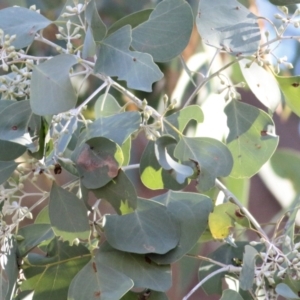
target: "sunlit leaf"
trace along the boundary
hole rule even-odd
[[[96,120],[97,119],[101,117],[104,117],[113,115],[121,111],[121,107],[115,98],[110,94],[104,95],[106,94],[102,95],[96,100],[94,108],[95,116]]]
[[[239,61],[241,71],[249,87],[256,97],[262,103],[267,107],[273,112],[275,111],[281,100],[281,95],[279,87],[277,82],[273,74],[269,72],[262,67],[258,66],[256,62],[252,62],[246,59],[244,59]],[[250,67],[246,67],[246,63],[247,64],[251,63]]]
[[[75,56],[67,54],[60,54],[45,62],[35,66],[33,70],[31,81],[31,93],[30,104],[33,112],[38,115],[46,115],[57,114],[69,110],[75,106],[77,101],[77,96],[70,80],[69,73],[71,67],[78,62]],[[45,95],[45,91],[47,91],[47,95]]]
[[[40,14],[34,11],[21,7],[10,7],[0,10],[0,28],[5,32],[3,34],[16,35],[16,39],[11,43],[18,49],[25,47],[31,44],[33,41],[37,32],[51,24],[51,21],[46,18]]]
[[[235,55],[239,55],[252,54],[257,51],[261,37],[260,30],[257,20],[258,18],[236,0],[228,0],[220,2],[219,0],[200,0],[199,5],[198,12],[196,20],[197,28],[204,42],[208,45],[224,50],[230,54]]]
[[[165,135],[156,140],[154,145],[154,149],[156,157],[157,160],[162,167],[163,169],[168,171],[174,176],[176,180],[179,184],[183,184],[187,179],[189,177],[193,175],[194,174],[194,170],[189,166],[181,164],[175,161],[168,152],[167,150],[167,146],[174,144],[176,144],[176,140],[173,137]]]
[[[87,214],[87,209],[83,202],[79,199],[72,193],[55,184],[53,184],[50,194],[49,211],[49,216],[52,228],[55,234],[56,235],[62,237],[63,240],[68,241],[72,244],[76,238],[85,240],[89,238],[90,230]]]
[[[139,198],[137,204],[137,209],[132,213],[120,216],[118,215],[105,215],[104,228],[107,240],[111,246],[118,250],[140,254],[151,253],[156,253],[163,254],[176,247],[179,240],[179,226],[178,222],[171,213],[169,213],[166,207],[153,201]]]
[[[163,119],[165,120],[164,125],[164,129],[165,133],[166,133],[173,136],[174,137],[178,140],[179,140],[180,136],[176,130],[174,130],[174,127],[180,132],[182,133],[188,124],[191,120],[195,120],[198,124],[199,123],[203,122],[204,118],[204,116],[201,107],[198,105],[192,105],[181,109],[181,110],[170,115]]]
[[[284,95],[285,101],[292,111],[298,116],[300,116],[300,104],[299,100],[300,90],[300,76],[294,76],[288,77],[276,76],[278,83],[283,94]]]
[[[96,189],[104,186],[105,185],[118,175],[119,170],[122,165],[123,161],[123,154],[121,149],[119,145],[112,141],[106,138],[102,137],[98,137],[90,139],[76,148],[72,156],[72,158],[75,163],[82,182],[86,188],[91,189]]]
[[[96,299],[111,300],[115,300],[119,299],[129,290],[133,287],[133,282],[130,278],[119,272],[107,266],[96,260],[92,259],[89,263],[80,270],[72,281],[68,293],[68,300]]]
[[[227,124],[230,130],[226,142],[228,147],[232,154],[234,161],[234,165],[230,175],[236,178],[244,178],[250,177],[257,173],[260,169],[269,159],[273,154],[278,144],[279,138],[278,136],[274,134],[275,129],[273,121],[269,115],[263,111],[253,106],[232,99],[225,108],[225,113],[227,116]]]
[[[175,158],[176,157],[182,161],[186,161],[191,160],[195,161],[199,164],[200,172],[198,177],[198,181],[197,188],[202,191],[210,190],[215,184],[215,179],[220,176],[228,176],[230,173],[232,168],[233,162],[232,156],[228,149],[224,144],[217,140],[210,138],[200,138],[182,137],[174,151]]]
[[[142,52],[146,52],[152,55],[154,61],[161,62],[168,61],[180,54],[188,44],[193,26],[193,16],[191,8],[187,2],[182,0],[166,0],[159,3],[155,8],[147,21],[139,25],[133,29],[132,36],[133,40],[131,45],[134,49]]]
[[[156,64],[153,62],[153,58],[148,54],[135,51],[130,51],[129,49],[131,42],[131,30],[129,25],[126,25],[109,36],[102,41],[99,47],[98,56],[94,70],[95,72],[102,73],[108,76],[117,76],[119,80],[126,80],[128,87],[139,90],[150,92],[152,91],[152,84],[160,79],[164,76]]]
[[[137,205],[137,195],[134,186],[124,172],[121,169],[116,177],[104,186],[98,189],[93,189],[92,191],[96,196],[97,198],[106,200],[113,206],[117,213],[124,214],[122,211],[134,211]]]
[[[187,179],[183,184],[179,184],[176,180],[174,176],[168,171],[163,169],[159,163],[156,158],[155,151],[155,145],[153,141],[149,141],[142,155],[140,163],[140,168],[141,180],[146,187],[154,190],[167,188],[165,189],[179,190],[183,189],[188,183]],[[173,153],[175,145],[169,145],[168,148],[169,153]],[[173,155],[170,156],[173,157]]]
[[[105,265],[117,271],[126,275],[134,281],[134,286],[137,288],[146,288],[157,291],[167,291],[171,287],[172,283],[171,270],[170,265],[158,265],[152,261],[144,255],[141,255],[117,250],[111,247],[107,242],[101,245],[98,253],[96,255],[96,260]]]

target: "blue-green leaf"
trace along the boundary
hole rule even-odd
[[[257,20],[258,18],[236,0],[228,0],[224,1],[214,0],[201,0],[199,4],[198,14],[196,20],[197,28],[204,42],[208,45],[224,50],[233,55],[241,55],[252,54],[257,51],[261,37],[260,30]]]
[[[16,34],[16,39],[12,43],[12,45],[19,49],[30,45],[33,41],[37,32],[51,24],[51,21],[46,18],[40,14],[34,11],[21,7],[10,7],[0,10],[0,27],[4,32],[4,34],[12,35]]]
[[[191,8],[187,2],[183,0],[164,0],[158,4],[150,15],[150,19],[133,29],[132,38],[133,36],[132,45],[134,49],[142,52],[146,52],[152,55],[154,61],[161,62],[169,61],[181,53],[188,44],[192,32],[193,24],[193,14]]]
[[[31,80],[31,96],[30,103],[33,112],[38,115],[48,115],[57,114],[71,109],[76,106],[77,96],[70,80],[69,73],[71,67],[78,62],[75,56],[67,54],[61,54],[49,60],[34,67]],[[46,90],[48,94],[44,94]]]
[[[129,25],[126,25],[106,38],[100,43],[97,60],[95,66],[94,71],[98,73],[102,73],[108,76],[117,76],[119,80],[125,80],[129,88],[151,92],[153,83],[159,80],[163,77],[163,73],[159,69],[157,65],[153,62],[153,58],[148,54],[135,51],[130,51],[129,49],[131,42],[131,30]]]

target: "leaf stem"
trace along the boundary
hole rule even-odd
[[[227,265],[217,261],[210,258],[198,255],[186,254],[185,255],[185,256],[197,259],[202,260],[209,262],[210,262],[217,265],[222,267],[226,267]]]
[[[246,207],[244,207],[234,194],[226,188],[226,186],[217,179],[216,180],[215,184],[217,188],[223,192],[227,200],[232,202],[238,206],[243,213],[249,220],[252,225],[260,234],[263,237],[267,240],[269,240],[266,233],[264,231],[261,227],[260,225],[248,210]]]
[[[122,167],[122,170],[125,171],[139,168],[140,166],[140,164],[134,164],[130,165]]]
[[[189,105],[190,105],[191,102],[201,89],[207,82],[216,76],[220,74],[220,72],[226,69],[232,65],[236,63],[240,60],[244,58],[245,57],[237,57],[239,58],[234,58],[236,59],[232,61],[227,64],[214,73],[209,76],[210,77],[205,77],[200,83],[190,96],[184,105],[183,108]]]
[[[240,273],[242,269],[241,267],[237,267],[232,265],[228,265],[219,269],[218,269],[211,273],[203,279],[181,300],[186,300],[194,293],[207,281],[211,278],[220,273],[226,272],[235,273]]]

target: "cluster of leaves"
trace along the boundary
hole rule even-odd
[[[294,245],[293,226],[288,228],[289,244],[280,240],[270,241],[250,214],[220,182],[218,177],[251,178],[270,159],[279,143],[271,116],[281,100],[280,88],[289,107],[300,117],[300,104],[295,96],[299,83],[298,77],[278,77],[267,58],[274,43],[282,40],[285,29],[297,18],[297,10],[290,19],[286,7],[282,11],[282,29],[276,31],[277,36],[272,40],[263,41],[257,17],[235,0],[200,0],[195,22],[190,4],[183,0],[163,0],[153,9],[142,10],[127,16],[107,28],[98,14],[95,0],[67,0],[58,20],[51,22],[33,8],[10,7],[0,11],[0,62],[4,72],[0,79],[0,116],[1,286],[1,299],[69,299],[162,299],[167,299],[166,292],[172,285],[171,264],[181,259],[200,241],[212,239],[227,240],[225,244],[210,256],[209,263],[203,264],[199,271],[201,279],[214,271],[218,274],[203,285],[208,293],[212,292],[211,280],[216,287],[212,291],[222,293],[221,284],[223,276],[240,281],[240,289],[223,291],[222,299],[250,299],[261,292],[293,298],[296,291],[298,248]],[[170,114],[176,104],[163,96],[164,111],[160,114],[145,101],[138,98],[128,89],[151,92],[153,83],[164,77],[157,63],[167,62],[179,56],[188,44],[195,23],[205,44],[216,49],[216,53],[225,52],[232,60],[217,72],[202,76],[184,107]],[[188,134],[186,128],[192,119],[200,126],[205,117],[200,106],[190,104],[197,92],[208,82],[234,63],[239,63],[243,75],[254,94],[268,109],[268,113],[241,101],[237,88],[227,77],[220,90],[226,101],[225,113],[229,132],[224,141]],[[147,188],[167,191],[151,199],[141,198],[125,172],[130,169],[131,139],[142,131],[148,139],[139,166],[141,180]],[[253,248],[249,242],[235,242],[231,233],[235,224],[247,228],[255,228],[264,238]],[[36,40],[47,45],[57,54],[52,57],[28,56],[28,49]],[[83,85],[92,76],[102,83],[82,102],[78,104],[78,96]],[[204,193],[216,187],[227,195],[224,203],[216,207],[213,200]],[[135,104],[136,110],[126,110],[109,91],[117,90]],[[50,199],[31,225],[20,227],[21,220],[32,217],[31,210]],[[51,24],[57,26],[57,43],[46,39],[42,31]],[[94,120],[85,119],[84,107],[97,96]],[[98,205],[103,198],[111,205],[116,214],[102,214]],[[56,178],[64,169],[73,179],[60,186]],[[49,190],[42,189],[36,182],[40,176],[51,182]],[[23,199],[37,197],[36,203],[29,208],[23,205]],[[183,65],[193,84],[197,74]],[[83,78],[76,90],[71,81],[73,77]],[[182,191],[187,185],[195,184],[195,192]],[[26,182],[37,189],[33,194],[26,190]],[[275,66],[289,63],[284,59],[278,58]],[[269,262],[274,255],[277,259],[272,266]],[[142,289],[141,293],[132,292],[132,288]],[[117,80],[126,81],[126,86],[119,84]],[[289,220],[294,223],[294,213]]]

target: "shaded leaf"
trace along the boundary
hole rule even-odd
[[[150,253],[156,253],[163,254],[176,247],[179,240],[179,229],[178,222],[173,215],[168,212],[166,207],[153,201],[144,199],[138,198],[137,209],[132,213],[120,216],[118,215],[106,215],[104,222],[104,229],[107,240],[113,248],[123,251],[141,254]]]
[[[147,258],[143,255],[141,255],[119,251],[111,247],[108,243],[101,244],[101,246],[95,258],[99,262],[117,271],[126,275],[134,281],[134,286],[137,288],[148,288],[152,290],[159,291],[167,291],[171,287],[172,283],[171,270],[170,265],[158,265]]]
[[[153,141],[149,141],[142,155],[140,163],[140,172],[141,180],[146,187],[154,190],[167,188],[165,189],[180,190],[182,189],[187,185],[188,181],[187,179],[183,184],[179,184],[174,177],[169,171],[163,169],[159,163],[156,158],[155,151],[155,144]],[[170,145],[168,148],[169,153],[172,153],[174,149],[174,145]],[[171,157],[175,157],[172,154]]]
[[[178,140],[181,138],[178,134],[172,127],[173,126],[182,133],[188,124],[191,120],[195,120],[198,124],[199,123],[203,122],[204,118],[204,116],[201,107],[198,105],[193,105],[186,107],[164,118],[164,129],[165,133],[166,133],[173,136],[174,137]],[[172,126],[169,125],[171,124]]]
[[[252,289],[254,281],[255,273],[255,264],[256,256],[259,254],[256,249],[250,246],[251,245],[246,245],[245,248],[245,252],[243,258],[243,264],[242,269],[239,280],[240,284],[240,288],[244,290],[248,290]]]
[[[133,287],[133,281],[129,278],[123,274],[118,272],[112,268],[109,267],[96,260],[92,259],[89,263],[80,270],[72,281],[68,293],[68,300],[96,299],[107,300],[118,300],[128,291]]]
[[[11,104],[6,107],[0,111],[0,139],[2,140],[9,141],[23,145],[28,147],[32,147],[32,141],[29,134],[28,129],[28,125],[30,120],[32,116],[32,112],[28,100],[24,100],[22,101],[11,101]]]
[[[34,290],[34,295],[33,300],[63,300],[67,299],[68,289],[71,282],[74,277],[88,262],[91,258],[91,254],[84,246],[80,244],[77,246],[69,246],[67,242],[58,241],[56,238],[48,245],[47,254],[48,256],[30,253],[23,266],[26,280],[22,282],[21,290]]]
[[[179,221],[180,231],[180,237],[178,245],[167,253],[163,255],[152,254],[148,255],[149,258],[159,264],[167,264],[172,263],[180,259],[185,254],[190,251],[207,227],[209,213],[212,211],[212,200],[206,196],[194,193],[169,191],[169,192],[152,199],[166,206],[168,211]]]
[[[109,116],[105,117],[101,117],[97,119],[88,127],[87,131],[82,133],[78,140],[84,140],[86,141],[92,138],[97,137],[105,137],[116,142],[120,147],[124,143],[126,139],[130,137],[133,133],[139,129],[141,122],[141,116],[139,112],[135,111],[130,111],[132,112],[127,112],[116,114]]]
[[[161,62],[169,61],[178,55],[184,50],[188,43],[192,32],[193,24],[193,14],[191,8],[187,2],[182,0],[164,0],[158,4],[150,15],[148,20],[134,28],[132,32],[132,47],[136,50],[143,52],[146,52],[152,55],[154,61]]]
[[[96,189],[104,186],[105,185],[118,175],[119,170],[122,165],[123,161],[123,154],[121,149],[119,145],[112,141],[106,138],[102,137],[99,137],[90,139],[85,143],[77,147],[73,153],[72,158],[75,163],[82,182],[86,188],[91,189]]]
[[[282,77],[284,76],[276,76],[277,81],[282,92],[284,96],[286,104],[287,104],[294,113],[298,116],[300,116],[300,105],[299,101],[300,89],[300,76]]]
[[[283,6],[288,5],[300,3],[300,0],[268,0],[273,4],[279,6]]]
[[[52,22],[40,14],[34,11],[21,7],[10,7],[0,10],[0,27],[4,32],[4,34],[8,34],[11,36],[16,34],[16,39],[11,44],[18,49],[23,48],[31,44],[33,41],[37,32],[51,24]]]
[[[221,300],[243,300],[243,298],[240,294],[233,290],[229,289],[223,291],[222,296],[220,299]]]
[[[0,161],[0,185],[6,182],[6,181],[12,174],[17,167],[19,165],[13,161],[8,161],[6,162]]]
[[[176,144],[176,140],[173,137],[165,135],[156,140],[154,146],[155,155],[157,160],[164,170],[170,171],[173,173],[171,173],[176,179],[176,180],[179,184],[183,184],[188,178],[194,174],[194,170],[189,166],[181,164],[180,164],[173,159],[169,154],[167,150],[167,146],[174,144]]]
[[[94,70],[95,72],[102,73],[108,76],[117,76],[119,80],[125,80],[129,88],[150,92],[152,91],[152,84],[162,78],[163,74],[159,69],[157,65],[153,62],[153,58],[148,54],[135,51],[130,51],[129,49],[131,42],[131,30],[129,25],[126,25],[103,40],[100,45]]]
[[[126,25],[130,25],[132,29],[133,28],[134,28],[140,24],[147,21],[153,9],[145,9],[128,15],[118,20],[109,27],[108,31],[108,35],[110,35],[114,32],[123,27]]]
[[[214,186],[216,177],[224,176],[228,176],[230,173],[232,168],[233,162],[232,156],[228,149],[224,144],[217,140],[210,138],[200,138],[182,137],[174,151],[175,158],[176,157],[182,161],[186,161],[191,160],[196,161],[199,165],[200,169],[200,173],[198,179],[197,189],[204,191],[208,190]]]
[[[257,51],[261,37],[259,26],[257,22],[257,17],[253,14],[236,0],[229,0],[220,2],[219,0],[201,0],[199,3],[198,14],[196,20],[197,29],[206,44],[226,51],[230,54],[240,56],[238,55],[252,54]]]
[[[101,117],[104,117],[113,115],[121,111],[121,107],[115,98],[110,94],[103,94],[96,100],[94,108],[95,116],[96,120],[97,119]]]
[[[253,106],[239,102],[241,101],[231,100],[225,108],[225,113],[227,116],[227,124],[229,128],[229,134],[226,140],[227,145],[232,154],[234,161],[233,169],[230,175],[236,178],[244,178],[250,177],[257,173],[260,169],[269,159],[273,154],[278,144],[279,138],[277,135],[273,134],[274,128],[274,123],[270,116],[261,110]]]
[[[52,228],[55,234],[56,235],[62,237],[63,240],[68,241],[72,244],[76,238],[85,240],[89,238],[90,230],[86,207],[83,202],[79,199],[73,194],[62,188],[54,183],[51,189],[50,195],[49,208],[49,216]]]
[[[75,56],[67,54],[60,54],[45,62],[35,66],[32,73],[31,82],[31,95],[30,104],[33,112],[38,115],[48,115],[57,114],[71,109],[76,106],[77,96],[70,80],[69,71],[72,66],[78,62]],[[48,91],[46,97],[44,91]]]
[[[137,203],[137,195],[134,186],[124,172],[121,169],[116,177],[107,184],[101,188],[92,190],[92,191],[96,196],[98,198],[104,199],[111,204],[118,214],[123,214],[121,208],[125,205],[129,208],[127,209],[135,210]]]
[[[46,240],[51,240],[54,236],[54,234],[50,224],[31,224],[26,226],[19,229],[18,234],[19,235],[23,237],[24,239],[19,242],[18,243],[18,248],[20,257],[25,257],[27,254],[29,252],[41,243]]]
[[[19,157],[26,152],[26,147],[20,144],[4,140],[0,140],[0,160],[3,161],[10,161],[15,159]]]
[[[300,297],[295,294],[289,286],[284,283],[279,283],[275,288],[275,290],[277,294],[289,299],[300,299]]]
[[[143,292],[139,293],[131,292],[131,291],[129,292],[120,299],[123,300],[133,300],[140,299],[137,297],[140,297],[141,299],[142,296],[147,297],[146,300],[168,300],[168,298],[166,294],[162,292],[153,291],[149,289],[145,289]]]
[[[208,257],[214,260],[222,263],[226,265],[235,265],[235,261],[242,261],[244,248],[249,242],[245,242],[235,241],[237,247],[233,247],[228,244],[224,244],[216,250],[208,255]],[[222,288],[222,279],[225,276],[226,272],[215,275],[201,286],[208,295],[214,294],[222,294],[223,289]],[[213,263],[209,262],[203,262],[199,269],[199,278],[204,278],[221,267]],[[253,247],[259,251],[263,245],[258,245]]]
[[[258,66],[256,62],[252,62],[249,68],[246,67],[246,64],[248,64],[252,61],[245,59],[239,61],[241,71],[249,87],[259,101],[263,104],[273,112],[274,112],[277,107],[281,101],[281,94],[276,79],[273,74],[262,67]]]

